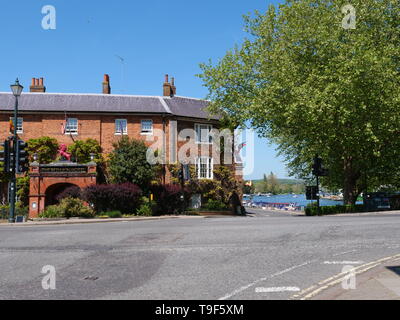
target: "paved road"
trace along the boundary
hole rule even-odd
[[[177,219],[154,221],[77,225],[14,227],[0,226],[0,299],[207,299],[288,299],[292,297],[296,288],[302,290],[341,272],[344,263],[352,262],[357,265],[400,253],[400,216],[332,217],[305,217],[260,213],[251,217],[233,217],[194,219]],[[53,265],[56,269],[56,290],[42,290],[43,265]]]

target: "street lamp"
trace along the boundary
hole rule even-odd
[[[12,92],[15,97],[14,119],[14,130],[12,139],[13,143],[11,150],[13,154],[12,161],[10,161],[11,172],[10,189],[10,209],[9,222],[14,224],[15,220],[15,213],[16,191],[16,168],[18,164],[16,163],[17,153],[17,149],[18,139],[17,134],[18,112],[18,98],[20,97],[23,90],[23,86],[21,86],[17,77],[15,84],[10,85]]]
[[[18,79],[17,77],[15,84],[10,85],[10,86],[13,94],[16,98],[20,96],[21,96],[21,94],[23,90],[24,87],[21,85],[20,84]]]

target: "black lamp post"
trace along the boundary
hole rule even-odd
[[[13,118],[14,130],[12,140],[13,141],[11,151],[14,154],[10,162],[11,173],[10,188],[10,209],[9,222],[14,224],[15,220],[15,213],[16,191],[16,168],[18,164],[16,163],[17,153],[17,147],[18,139],[17,135],[18,113],[18,98],[20,97],[23,90],[23,86],[19,82],[18,77],[15,83],[10,86],[13,94],[15,97],[14,120]]]

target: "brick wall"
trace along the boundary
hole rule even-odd
[[[27,141],[30,139],[48,136],[57,139],[58,143],[68,145],[72,144],[77,140],[85,140],[90,138],[99,141],[105,154],[110,153],[113,149],[112,145],[122,136],[115,134],[115,119],[126,119],[128,123],[127,129],[129,137],[146,141],[146,136],[141,134],[141,120],[153,120],[153,128],[162,130],[163,126],[161,116],[119,116],[97,115],[68,114],[69,118],[78,118],[78,135],[62,134],[61,129],[66,117],[61,114],[50,114],[26,115],[19,115],[23,118],[23,133],[19,135],[22,140]],[[9,121],[11,114],[0,114],[0,140],[6,139],[9,135]],[[151,145],[151,142],[146,143]]]

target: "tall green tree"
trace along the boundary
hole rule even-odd
[[[277,8],[270,6],[267,12],[245,17],[246,29],[250,35],[241,45],[230,51],[215,65],[211,62],[201,65],[203,72],[200,76],[209,90],[210,110],[214,113],[222,114],[231,121],[245,126],[249,124],[262,136],[277,144],[279,152],[286,160],[291,174],[303,178],[310,177],[312,160],[315,154],[320,154],[331,175],[323,180],[324,185],[332,189],[343,189],[346,203],[354,203],[361,192],[387,184],[398,183],[400,139],[400,128],[400,2],[396,0],[351,0],[355,13],[355,29],[349,28],[347,12],[343,7],[349,4],[349,0],[288,0]]]
[[[276,176],[272,171],[268,177],[269,192],[275,195],[278,194],[280,187],[278,180]]]
[[[152,181],[155,177],[156,172],[155,167],[148,163],[146,156],[147,147],[144,142],[126,137],[122,137],[119,141],[114,144],[114,149],[109,156],[109,171],[112,177],[112,181],[115,183],[124,183],[128,182],[136,184],[143,190],[147,190]]]
[[[269,184],[268,179],[266,174],[263,175],[262,188],[262,192],[266,193],[267,192],[269,191]]]

